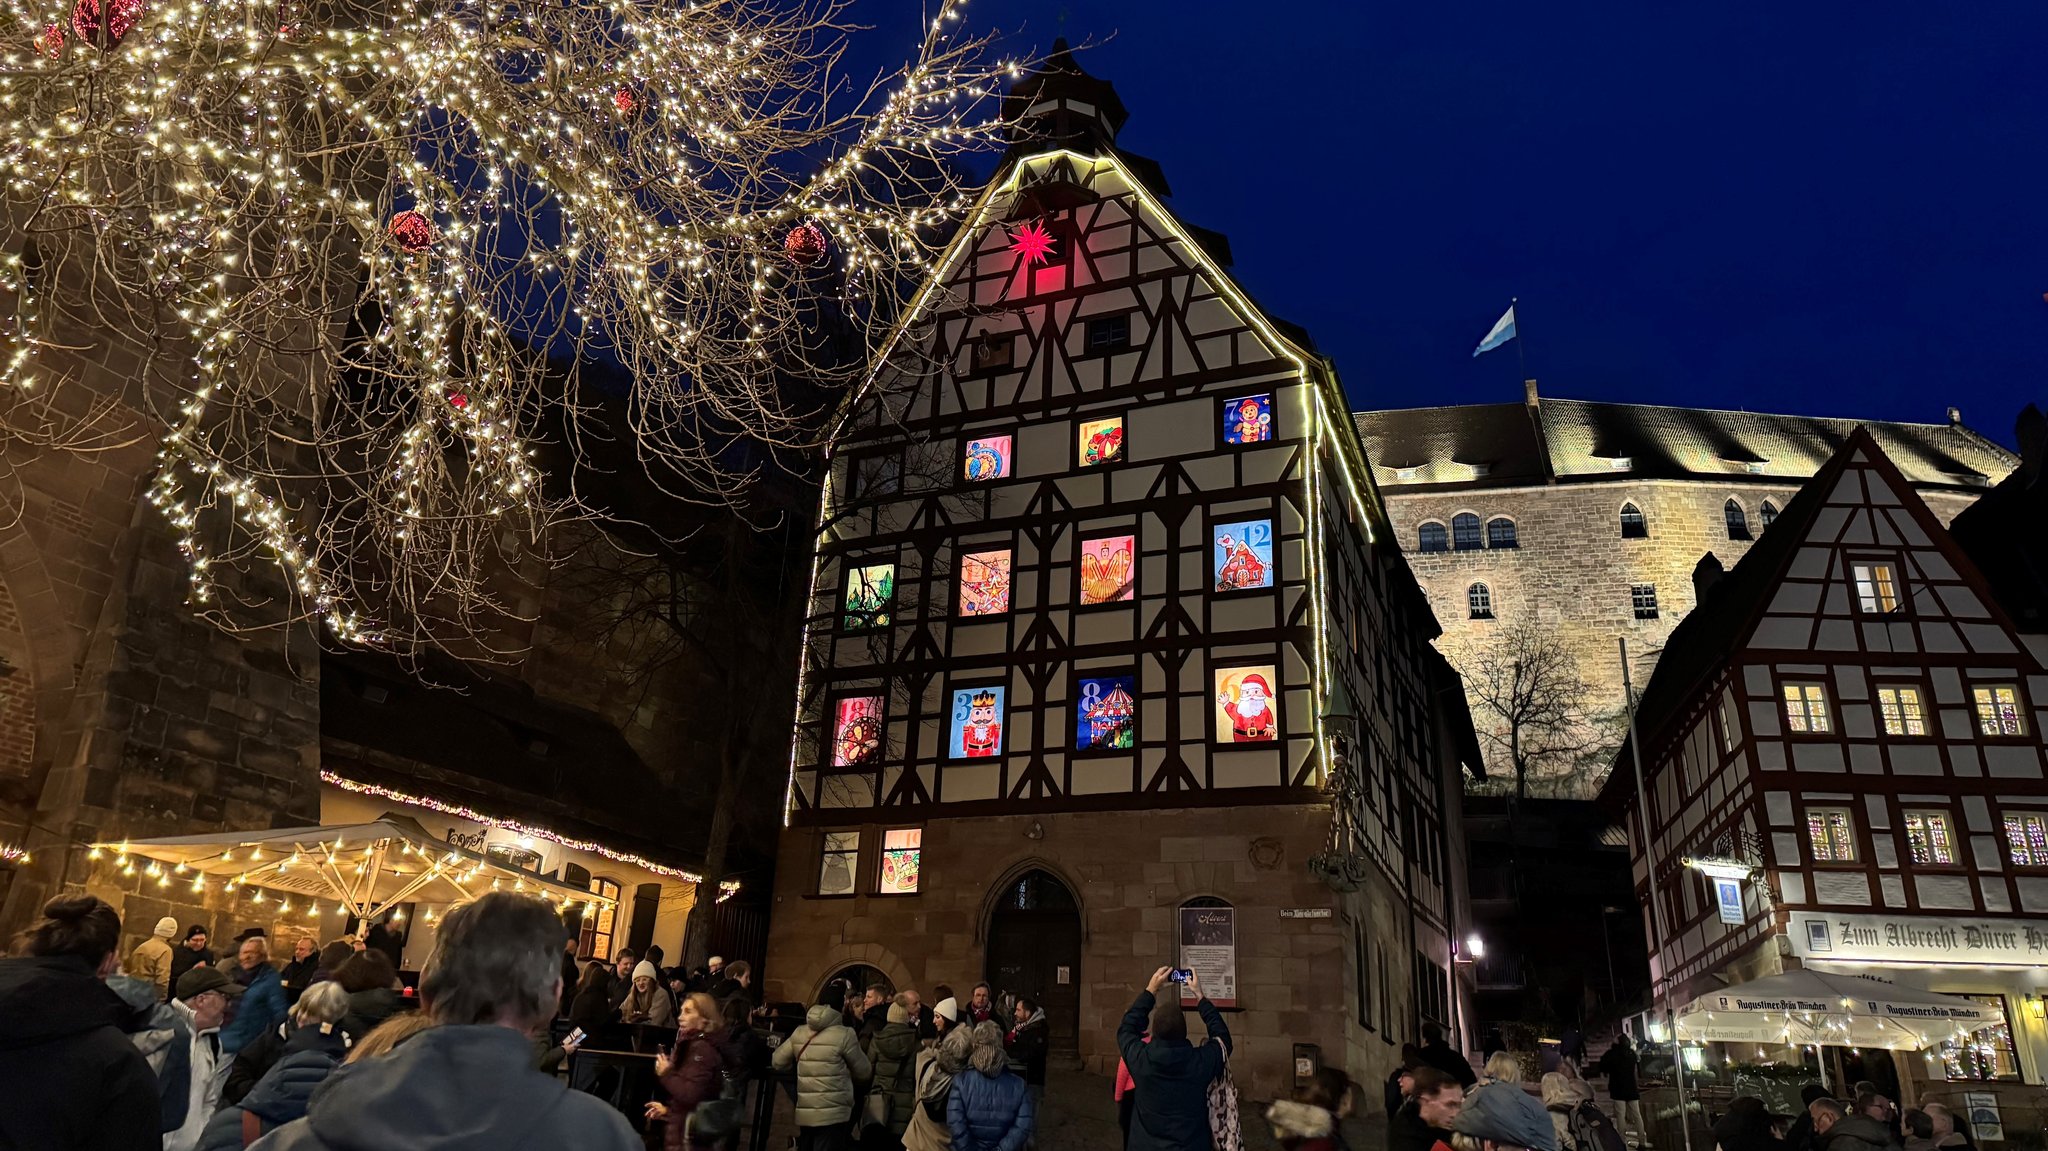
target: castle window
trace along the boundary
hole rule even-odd
[[[1655,584],[1638,584],[1631,587],[1631,599],[1635,618],[1639,620],[1653,620],[1659,618],[1659,612]]]
[[[1783,696],[1788,728],[1793,734],[1826,734],[1832,731],[1825,690],[1822,684],[1809,682],[1805,683],[1788,683],[1783,686]]]
[[[1759,513],[1759,521],[1762,529],[1768,529],[1778,516],[1779,510],[1774,503],[1769,500],[1764,500],[1760,506]]]
[[[1724,505],[1724,516],[1728,539],[1733,540],[1750,540],[1752,537],[1745,511],[1737,501],[1731,498]]]
[[[1648,538],[1649,534],[1646,520],[1641,510],[1631,502],[1622,506],[1619,517],[1621,538],[1628,539]]]
[[[1127,349],[1130,345],[1130,319],[1128,313],[1091,319],[1086,322],[1086,351],[1091,352],[1105,352]]]
[[[1948,814],[1940,811],[1906,811],[1902,815],[1911,861],[1919,866],[1955,866],[1957,861],[1952,825]]]
[[[1423,553],[1440,553],[1449,551],[1448,534],[1444,525],[1440,523],[1430,522],[1421,525],[1419,531],[1419,551]]]
[[[1517,527],[1513,520],[1505,518],[1495,518],[1486,524],[1487,547],[1498,549],[1512,549],[1518,547]]]
[[[1453,546],[1457,551],[1478,550],[1482,547],[1480,519],[1475,515],[1470,513],[1461,513],[1453,517],[1452,525]]]
[[[2022,736],[2026,734],[2026,727],[2020,707],[2017,687],[2013,685],[1986,685],[1973,687],[1972,695],[1981,733],[1986,736],[2001,737]]]
[[[1494,619],[1490,590],[1484,582],[1474,582],[1468,589],[1468,602],[1471,619]]]
[[[1854,863],[1856,858],[1854,826],[1848,809],[1832,808],[1814,808],[1807,811],[1807,822],[1810,846],[1816,863]]]
[[[1919,690],[1914,686],[1880,687],[1877,692],[1884,730],[1887,735],[1910,736],[1924,736],[1928,734],[1925,712]]]
[[[1888,563],[1857,563],[1852,565],[1852,574],[1860,610],[1868,614],[1892,614],[1901,610],[1902,603],[1894,567]]]

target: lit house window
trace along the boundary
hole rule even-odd
[[[1505,518],[1495,518],[1486,524],[1487,548],[1512,549],[1518,547],[1517,525],[1512,520]]]
[[[856,886],[855,878],[860,836],[858,831],[826,832],[823,839],[818,889],[819,895],[839,895],[854,894]]]
[[[1471,585],[1468,590],[1468,603],[1471,619],[1494,619],[1490,590],[1484,582],[1478,582]]]
[[[580,928],[579,956],[608,962],[612,958],[617,910],[617,903],[621,890],[620,883],[606,878],[593,878],[588,886],[593,893],[611,902],[595,904],[591,912],[585,915]]]
[[[1442,523],[1431,522],[1422,524],[1419,529],[1419,550],[1423,553],[1440,553],[1449,551],[1448,535],[1445,527]]]
[[[1832,731],[1824,687],[1817,683],[1789,683],[1782,688],[1788,727],[1793,733],[1824,734]]]
[[[1638,584],[1631,587],[1631,600],[1635,618],[1639,620],[1648,620],[1657,619],[1659,615],[1656,588],[1650,584]]]
[[[1481,536],[1481,523],[1476,515],[1469,513],[1462,513],[1455,516],[1452,521],[1453,544],[1455,551],[1478,550],[1482,547]]]
[[[1957,1081],[2018,1080],[2020,1076],[2003,996],[1959,995],[1990,1009],[1998,1021],[1960,1038],[1945,1040],[1939,1045],[1938,1052],[1946,1079]]]
[[[1953,866],[1957,861],[1950,819],[1946,813],[1935,811],[1906,811],[1903,819],[1911,860],[1915,865]]]
[[[1620,532],[1621,538],[1630,539],[1648,538],[1647,522],[1641,510],[1631,502],[1623,505],[1619,513]]]
[[[1914,687],[1879,687],[1877,694],[1885,733],[1889,735],[1912,736],[1924,736],[1928,734],[1925,715],[1919,691]]]
[[[1738,502],[1731,498],[1724,505],[1724,517],[1727,535],[1730,540],[1748,540],[1752,538],[1745,511]]]
[[[1779,515],[1779,510],[1775,504],[1768,499],[1761,503],[1759,510],[1759,524],[1764,529],[1768,529]]]
[[[1851,566],[1860,610],[1872,614],[1889,614],[1899,611],[1901,604],[1894,567],[1887,563],[1858,563]]]
[[[2018,867],[2048,867],[2048,815],[2033,813],[2008,813],[2003,819],[2008,845],[2008,852],[2011,863]]]
[[[1855,842],[1850,813],[1846,809],[1818,808],[1808,810],[1807,819],[1810,844],[1815,862],[1851,863],[1855,861]]]
[[[915,894],[919,889],[922,829],[897,829],[885,831],[881,856],[881,871],[879,889],[880,894]]]
[[[1973,698],[1981,733],[1987,736],[2020,736],[2026,733],[2024,719],[2020,709],[2017,688],[2012,685],[1988,685],[1973,687]]]

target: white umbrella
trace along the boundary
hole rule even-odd
[[[1716,990],[1687,1003],[1677,1014],[1677,1032],[1680,1040],[1921,1050],[1943,1040],[1960,1037],[1998,1022],[1992,1010],[1970,1000],[1904,987],[1861,976],[1833,974],[1803,969]]]
[[[579,902],[593,908],[612,907],[615,900],[515,868],[504,862],[439,841],[412,819],[388,815],[373,822],[157,838],[94,844],[91,859],[114,853],[113,863],[126,874],[144,873],[165,887],[181,882],[202,893],[213,880],[225,890],[254,889],[259,903],[265,891],[332,899],[355,920],[368,920],[405,901],[460,905],[493,890],[510,890],[560,902],[564,910]]]

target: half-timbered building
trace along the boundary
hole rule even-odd
[[[2006,1130],[2041,1130],[2048,1046],[2042,996],[2048,992],[2048,744],[2048,674],[1986,579],[1871,434],[1858,428],[1729,575],[1703,559],[1699,607],[1674,631],[1637,713],[1646,794],[1639,803],[1631,743],[1607,783],[1601,801],[1626,820],[1659,1002],[1685,1003],[1711,990],[1803,966],[1980,999],[2003,1022],[1967,1033],[1930,1025],[1928,1050],[1894,1058],[1902,1099],[1942,1098],[1961,1107],[1965,1092],[1998,1099]],[[1711,1060],[1755,1057],[1748,1044]]]
[[[1017,140],[924,291],[921,308],[847,407],[823,501],[771,950],[770,994],[808,998],[835,974],[966,994],[980,980],[1046,1008],[1054,1047],[1105,1073],[1115,1067],[1115,1023],[1158,965],[1191,966],[1233,1018],[1240,1081],[1267,1098],[1289,1089],[1300,1058],[1320,1059],[1367,1079],[1384,1073],[1423,1020],[1453,1021],[1454,835],[1458,764],[1478,761],[1460,690],[1431,645],[1435,623],[1391,536],[1335,373],[1302,333],[1265,315],[1230,278],[1224,238],[1184,224],[1167,209],[1161,169],[1115,144],[1126,113],[1110,84],[1084,74],[1063,49],[1007,97]]]

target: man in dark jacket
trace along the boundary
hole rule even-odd
[[[1222,1070],[1232,1041],[1222,1015],[1202,992],[1192,976],[1186,986],[1198,995],[1196,1006],[1210,1040],[1198,1048],[1190,1044],[1177,990],[1165,1003],[1156,999],[1172,968],[1159,967],[1127,1011],[1116,1033],[1121,1056],[1136,1086],[1137,1101],[1126,1151],[1181,1151],[1212,1146],[1208,1115],[1208,1086]],[[1151,1042],[1144,1041],[1149,1026]]]
[[[1020,1068],[1028,1086],[1043,1089],[1049,1046],[1049,1031],[1046,1015],[1036,1002],[1028,997],[1020,997],[1015,1005],[1013,1027],[1006,1035],[1005,1046],[1011,1062]]]
[[[1477,1076],[1466,1058],[1447,1044],[1441,1027],[1433,1022],[1423,1024],[1422,1033],[1424,1041],[1419,1053],[1421,1061],[1424,1065],[1435,1068],[1451,1076],[1461,1088],[1469,1088],[1477,1082]]]
[[[1813,1119],[1815,1136],[1813,1145],[1820,1151],[1897,1151],[1900,1145],[1898,1140],[1885,1124],[1866,1114],[1848,1114],[1842,1104],[1831,1098],[1823,1098],[1810,1105],[1809,1112]]]
[[[333,1151],[338,1148],[517,1147],[573,1147],[583,1151],[638,1151],[643,1144],[623,1115],[596,1098],[535,1070],[531,1032],[547,1024],[559,1004],[561,924],[551,906],[519,893],[493,892],[450,912],[443,920],[420,982],[420,996],[436,1022],[389,1054],[359,1063],[335,1077],[311,1100],[306,1116],[267,1135],[263,1151]]]
[[[280,980],[285,993],[288,1005],[294,1004],[314,980],[318,972],[320,959],[317,941],[308,936],[300,936],[294,941],[292,959],[286,962],[279,971]]]
[[[1786,1151],[1813,1151],[1814,1130],[1813,1117],[1810,1111],[1812,1104],[1829,1096],[1826,1088],[1817,1083],[1810,1083],[1801,1088],[1801,1109],[1786,1129],[1783,1139]]]
[[[1642,1118],[1638,1077],[1639,1059],[1629,1035],[1624,1032],[1616,1038],[1597,1064],[1598,1070],[1607,1077],[1609,1097],[1614,1101],[1616,1126],[1624,1138],[1635,1137],[1642,1147],[1649,1147],[1648,1134]]]
[[[194,924],[188,927],[184,941],[173,949],[171,964],[171,983],[174,988],[177,980],[192,967],[200,964],[211,965],[215,962],[215,953],[208,947],[209,933],[203,925]]]
[[[1387,1145],[1388,1151],[1430,1151],[1440,1142],[1448,1144],[1450,1130],[1465,1101],[1464,1091],[1452,1076],[1436,1068],[1425,1066],[1414,1071],[1412,1097],[1398,1109],[1389,1123]]]
[[[21,957],[0,959],[0,1098],[0,1148],[157,1151],[162,1114],[156,1081],[145,1059],[121,1028],[131,1010],[102,980],[118,969],[119,919],[110,907],[90,896],[72,895],[51,900],[37,925],[20,938],[28,940]]]

